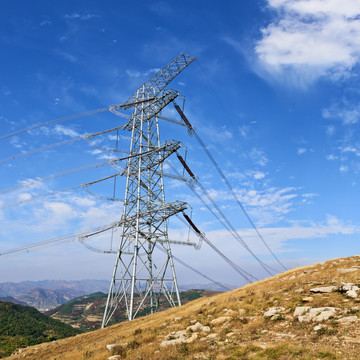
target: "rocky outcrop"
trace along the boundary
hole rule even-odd
[[[298,317],[297,318],[300,323],[305,323],[313,321],[314,322],[322,322],[329,319],[334,316],[337,310],[336,308],[332,307],[322,307],[318,308],[304,307],[297,307],[294,312],[294,317]]]
[[[211,331],[209,326],[203,326],[200,322],[196,322],[195,324],[190,326],[185,329],[187,330],[181,330],[176,332],[172,332],[169,334],[165,336],[165,340],[160,343],[160,346],[163,347],[171,346],[182,343],[191,343],[197,339],[198,339],[199,335],[199,333],[204,332],[206,333]]]
[[[315,293],[330,293],[338,290],[338,287],[336,286],[328,286],[326,287],[319,287],[310,289],[310,292]]]

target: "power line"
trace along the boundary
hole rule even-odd
[[[214,280],[208,276],[204,274],[198,270],[187,264],[176,256],[172,255],[173,259],[185,267],[201,276],[206,279],[219,286],[229,291],[232,290],[223,284]],[[157,246],[161,251],[165,252],[165,250],[159,246]]]
[[[194,182],[199,185],[200,188],[213,206],[221,216],[222,218],[221,220],[219,217],[207,203],[203,199],[196,191],[193,185],[188,183],[187,184],[195,195],[196,195],[203,204],[215,217],[233,236],[255,259],[264,269],[270,276],[274,275],[268,270],[276,271],[270,267],[266,264],[259,258],[256,255],[249,247],[243,239],[238,233],[228,219],[215,202],[210,195],[206,190],[194,176]],[[176,169],[169,163],[173,170],[178,173]]]
[[[249,283],[253,282],[249,279],[252,278],[255,280],[259,280],[258,279],[254,277],[254,276],[247,272],[231,260],[218,248],[207,238],[205,234],[200,232],[196,227],[196,231],[193,224],[191,225],[193,229],[201,239],[202,240],[206,242],[218,255],[223,258],[224,261],[229,265],[239,274]],[[178,216],[177,216],[180,220],[184,222],[182,218]]]
[[[288,270],[287,269],[282,263],[272,250],[263,237],[241,202],[235,192],[233,188],[227,179],[219,166],[197,133],[198,132],[194,132],[194,135],[211,161],[218,172],[227,186],[231,192],[237,203],[250,223],[253,228],[256,232],[258,236],[261,240],[268,250],[276,260],[284,269],[284,270]]]
[[[77,168],[69,170],[59,173],[50,175],[40,178],[30,180],[6,189],[0,190],[0,194],[2,194],[10,192],[21,189],[22,188],[30,186],[47,181],[53,179],[83,171],[107,165],[112,165],[118,161],[120,160],[109,160],[111,161],[106,161],[98,163],[92,164]]]
[[[272,255],[281,266],[286,270],[287,269],[282,263],[272,250],[263,237],[249,215],[242,203],[239,199],[230,183],[222,171],[215,159],[207,148],[202,140],[186,117],[182,111],[179,106],[174,103],[175,108],[188,127],[191,134],[195,136],[195,137],[206,154],[209,158],[215,168],[218,172],[225,183],[231,192],[234,198],[248,220],[260,239]]]
[[[73,119],[91,115],[101,113],[107,111],[109,111],[109,108],[99,108],[101,109],[92,110],[81,113],[76,114],[63,117],[51,120],[41,123],[32,125],[23,129],[18,130],[8,134],[0,136],[0,141],[5,139],[11,137],[42,127],[56,123],[65,121]]]
[[[81,185],[75,185],[67,188],[56,190],[46,193],[35,196],[32,197],[27,199],[21,200],[17,202],[12,203],[1,206],[0,209],[6,209],[12,207],[21,205],[37,200],[55,195],[62,192],[66,192],[78,189],[80,188],[85,191],[91,196],[98,199],[102,200],[115,201],[124,201],[121,199],[116,199],[115,197],[109,198],[111,197],[102,197],[98,195],[92,193],[88,188],[88,186],[92,185],[99,182],[104,181],[111,178],[116,178],[121,173],[117,173],[107,177],[87,183],[79,184]]]

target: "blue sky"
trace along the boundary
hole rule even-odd
[[[358,217],[360,157],[359,124],[360,3],[354,0],[244,0],[219,3],[214,1],[143,1],[139,2],[91,1],[15,1],[4,4],[0,16],[1,69],[0,94],[0,119],[2,135],[56,118],[122,103],[148,78],[182,52],[198,58],[169,85],[186,98],[184,111],[219,164],[266,241],[288,268],[337,257],[356,255],[360,224]],[[115,146],[114,134],[99,137],[93,144],[79,141],[5,161],[9,157],[52,144],[122,125],[125,120],[105,111],[105,113],[59,122],[0,140],[1,202],[0,252],[47,239],[108,224],[121,216],[121,203],[96,199],[80,189],[55,194],[16,206],[7,206],[45,193],[79,185],[113,174],[117,170],[110,166],[103,166],[23,186],[27,182],[111,159],[114,154],[102,149]],[[91,252],[75,241],[8,257],[0,257],[0,281],[56,279],[110,278],[114,260],[113,256]],[[182,127],[160,120],[162,140],[179,139],[187,149],[187,163],[251,248],[266,263],[279,270],[279,266],[259,240],[236,203],[196,141]],[[191,206],[194,223],[232,260],[259,278],[267,276],[253,259],[214,219],[184,184],[168,179],[166,183],[166,199],[187,201]],[[174,246],[173,251],[176,256],[217,280],[236,285],[243,285],[243,280],[204,244],[200,251],[187,247]],[[114,184],[109,181],[92,187],[91,192],[111,198]],[[178,265],[179,282],[184,284],[204,281]],[[187,239],[187,230],[176,220],[170,224],[171,238]],[[106,250],[112,245],[109,234],[90,241],[95,246]],[[121,131],[119,149],[128,149],[130,133]],[[162,115],[180,119],[170,105]],[[123,181],[118,180],[116,195],[123,199]],[[180,170],[180,165],[174,155],[169,161]],[[113,243],[115,248],[119,234],[115,233]]]

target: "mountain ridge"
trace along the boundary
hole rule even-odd
[[[21,359],[24,354],[28,360],[60,358],[64,360],[88,358],[95,360],[106,359],[113,355],[123,359],[183,360],[198,359],[256,360],[265,359],[304,359],[359,360],[360,330],[358,326],[360,319],[360,266],[360,256],[353,257],[336,259],[287,271],[283,273],[213,297],[197,299],[183,306],[90,332],[45,345],[27,349],[21,354],[10,357],[11,360]]]

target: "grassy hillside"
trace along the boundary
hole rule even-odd
[[[0,302],[0,358],[11,354],[16,349],[49,341],[51,341],[75,335],[80,332],[68,325],[44,315],[34,308],[8,302]]]
[[[245,286],[236,290],[209,298],[203,298],[190,302],[184,306],[91,332],[27,349],[21,354],[13,356],[10,359],[22,359],[24,355],[27,360],[52,359],[60,359],[64,360],[83,359],[103,360],[109,357],[110,353],[106,346],[110,344],[118,344],[111,352],[120,354],[120,359],[155,360],[211,359],[244,360],[277,359],[281,360],[296,359],[308,360],[317,359],[343,360],[360,359],[360,330],[359,326],[360,306],[360,292],[357,286],[360,282],[360,256],[343,259],[339,259],[288,271],[277,276]]]
[[[107,298],[107,294],[101,292],[97,292],[92,294],[79,297],[72,300],[56,308],[46,312],[45,314],[59,320],[83,331],[88,331],[101,328],[101,325]],[[180,293],[181,300],[183,304],[204,296],[210,296],[218,293],[218,292],[206,290],[188,290]],[[122,302],[114,314],[112,321],[110,325],[127,320],[125,303]],[[163,310],[169,306],[165,298],[162,295],[159,302],[159,311]]]

